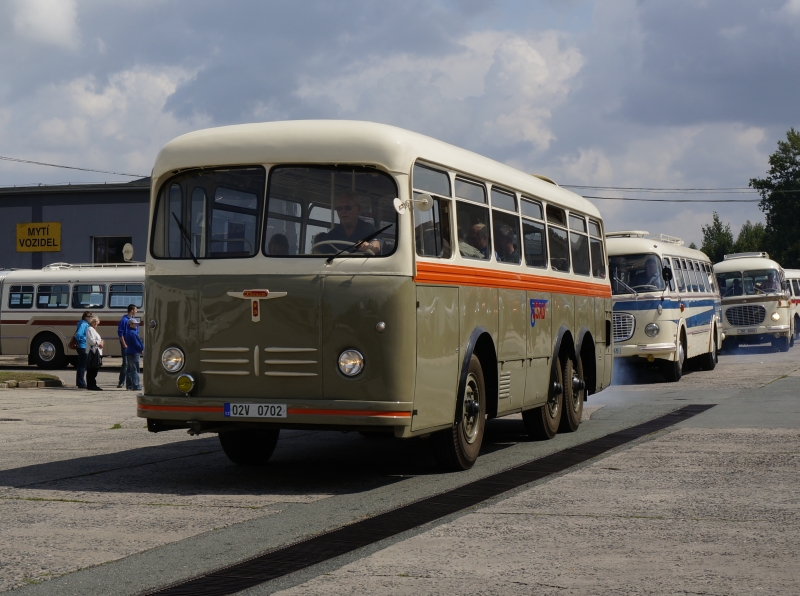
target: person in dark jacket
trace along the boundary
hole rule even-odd
[[[135,317],[137,313],[137,308],[135,304],[129,304],[127,308],[127,312],[121,319],[118,324],[118,334],[121,350],[122,364],[119,376],[117,388],[121,388],[124,384],[130,390],[130,384],[127,380],[127,356],[125,350],[127,346],[124,337],[128,330],[129,323],[128,322],[131,318]]]
[[[84,311],[82,318],[79,322],[74,336],[77,344],[76,350],[78,354],[78,359],[76,377],[76,386],[82,389],[86,389],[87,385],[85,377],[87,360],[87,353],[86,346],[87,338],[86,334],[89,326],[89,322],[94,314],[90,311]]]
[[[139,376],[140,356],[143,352],[144,347],[141,339],[138,333],[138,326],[135,318],[130,318],[128,329],[124,337],[126,346],[125,350],[127,361],[127,372],[126,377],[129,390],[142,390]]]

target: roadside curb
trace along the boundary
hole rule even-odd
[[[12,380],[0,383],[0,389],[4,389],[25,388],[30,389],[37,388],[41,388],[64,387],[64,382],[60,379],[51,379],[53,380],[33,381],[18,381]]]

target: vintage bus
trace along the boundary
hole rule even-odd
[[[800,270],[796,269],[784,269],[787,283],[787,288],[786,290],[791,302],[791,318],[793,323],[794,339],[800,339]]]
[[[793,322],[791,314],[791,296],[788,292],[784,270],[778,263],[770,259],[766,252],[750,252],[725,255],[723,261],[714,265],[714,271],[721,292],[723,311],[723,329],[726,336],[726,348],[734,348],[741,344],[754,344],[771,343],[773,347],[785,352],[794,344]]]
[[[715,369],[722,340],[721,305],[709,258],[700,251],[685,247],[681,239],[663,234],[652,235],[645,231],[625,231],[606,234],[613,301],[614,357],[657,362],[668,382],[677,382],[681,377],[688,359],[693,359],[698,366],[706,370]]]
[[[468,469],[478,457],[486,419],[520,412],[530,433],[544,439],[579,427],[585,397],[609,385],[611,373],[611,296],[600,213],[588,201],[548,181],[427,137],[390,126],[349,121],[297,121],[230,126],[191,133],[171,141],[160,152],[153,170],[150,238],[146,277],[147,320],[144,393],[138,396],[138,416],[147,418],[150,431],[188,428],[190,433],[218,433],[224,452],[237,464],[262,464],[271,456],[281,428],[339,429],[391,434],[398,438],[429,437],[440,464],[451,469]]]
[[[143,263],[103,264],[76,264],[56,263],[37,270],[24,269],[10,272],[0,282],[0,355],[27,355],[29,363],[45,369],[62,368],[77,361],[77,354],[68,346],[83,312],[90,310],[100,318],[100,332],[105,341],[104,354],[108,356],[120,356],[121,352],[116,330],[119,319],[124,315],[129,304],[143,305],[145,268]]]

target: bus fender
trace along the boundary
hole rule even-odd
[[[685,319],[682,317],[678,319],[676,326],[675,346],[675,350],[673,360],[677,360],[678,347],[682,333],[686,337],[687,343],[685,350],[684,359],[688,361],[688,333],[686,332]]]
[[[596,388],[596,370],[595,355],[593,350],[590,358],[584,359],[583,363],[584,377],[586,384],[586,391],[584,395],[584,401],[588,401],[588,395],[595,392]],[[592,337],[588,327],[584,326],[579,330],[575,351],[576,355],[582,354],[584,339],[588,333],[589,341],[592,341]]]
[[[488,344],[484,350],[491,352],[484,355],[495,362],[494,369],[484,367],[484,379],[487,396],[487,413],[491,419],[497,416],[498,377],[496,352],[489,333],[484,327],[478,326],[473,331],[468,340],[464,351],[456,397],[456,404],[454,422],[458,422],[462,416],[462,401],[460,397],[465,390],[470,360],[478,345],[484,335],[488,338]]]

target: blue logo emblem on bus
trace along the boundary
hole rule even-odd
[[[546,310],[547,300],[531,299],[530,302],[530,307],[531,315],[530,317],[531,327],[535,327],[536,320],[542,320],[546,318]]]

